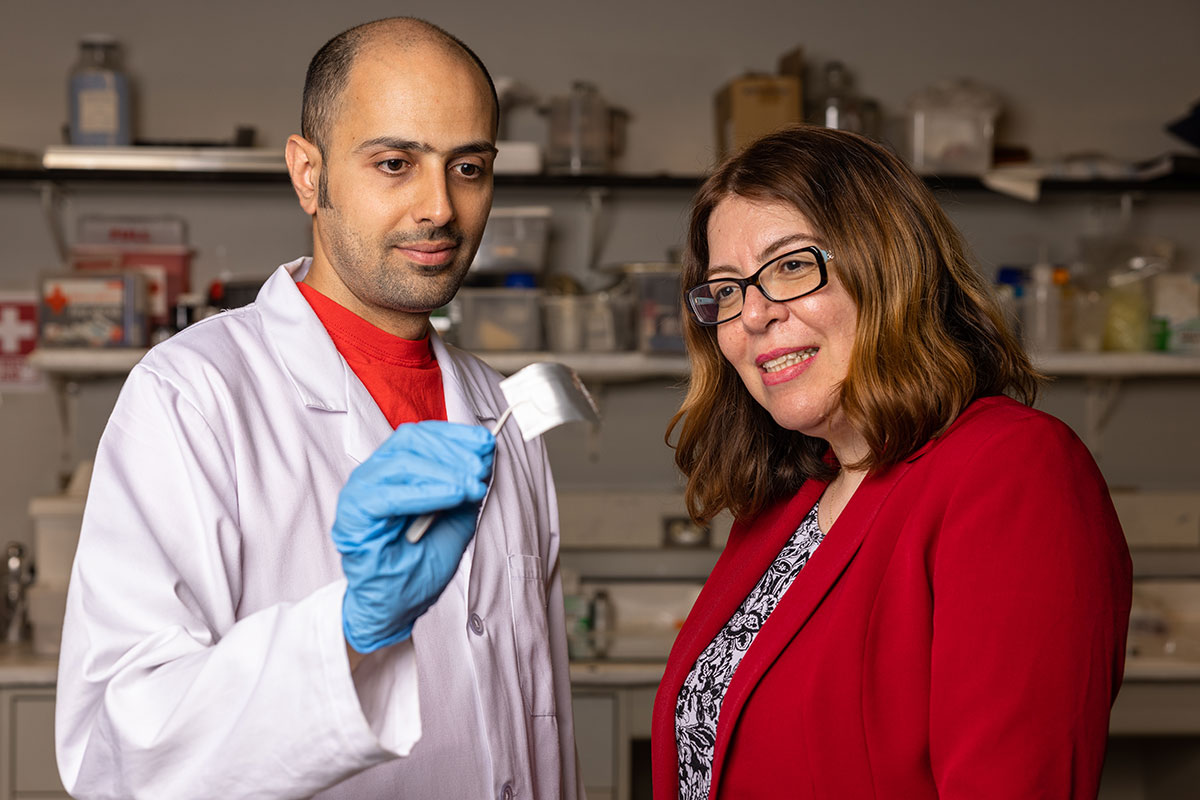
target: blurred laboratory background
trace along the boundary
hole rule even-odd
[[[671,642],[728,535],[728,518],[700,527],[688,519],[665,431],[689,373],[680,335],[678,266],[689,198],[718,157],[757,135],[798,120],[858,131],[895,148],[923,175],[959,228],[1050,382],[1038,406],[1068,422],[1092,450],[1109,484],[1134,555],[1136,584],[1125,685],[1115,705],[1102,799],[1195,798],[1200,781],[1200,47],[1200,5],[1193,0],[1149,0],[1136,4],[860,0],[836,4],[778,0],[570,3],[536,0],[384,3],[377,0],[179,3],[145,0],[0,1],[0,545],[5,547],[4,645],[0,649],[0,799],[63,797],[52,757],[54,670],[66,586],[95,447],[127,371],[149,347],[209,313],[246,304],[275,266],[311,252],[309,218],[300,210],[284,170],[283,144],[297,128],[307,60],[329,37],[360,22],[401,13],[427,18],[469,43],[494,75],[503,105],[494,208],[483,244],[459,297],[433,319],[441,333],[508,373],[547,357],[574,366],[593,393],[605,422],[599,431],[569,425],[546,435],[558,484],[580,756],[590,798],[648,798],[648,729],[653,693]]]

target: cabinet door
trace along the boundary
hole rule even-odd
[[[0,791],[2,800],[21,800],[25,798],[68,798],[59,778],[55,759],[54,738],[54,688],[30,687],[8,689],[0,692],[0,715],[3,719],[3,732],[0,738],[3,752],[0,756],[0,773],[4,778]]]
[[[615,717],[617,709],[617,699],[614,692],[584,692],[576,691],[573,695],[573,702],[576,745],[584,784],[590,798],[601,798],[615,796],[617,750]]]

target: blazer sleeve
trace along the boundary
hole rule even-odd
[[[1121,682],[1131,594],[1131,559],[1104,481],[1086,448],[1064,424],[1046,415],[1030,413],[993,432],[941,478],[953,482],[933,557],[932,585],[934,608],[930,698],[931,761],[940,797],[945,800],[1003,798],[1095,798],[1106,746],[1110,708]]]

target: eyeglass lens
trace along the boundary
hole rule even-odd
[[[787,255],[767,264],[750,283],[757,285],[769,299],[778,302],[794,299],[817,289],[821,283],[821,272],[817,255],[807,250]],[[740,314],[743,309],[746,291],[735,279],[710,281],[695,287],[689,291],[690,304],[701,323],[711,324],[723,322]]]

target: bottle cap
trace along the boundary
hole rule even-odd
[[[1025,282],[1025,270],[1019,267],[1013,266],[1002,266],[997,270],[996,279],[996,283],[1018,286]]]
[[[504,287],[511,288],[536,288],[536,280],[534,275],[530,273],[511,273],[506,275],[503,283]]]

